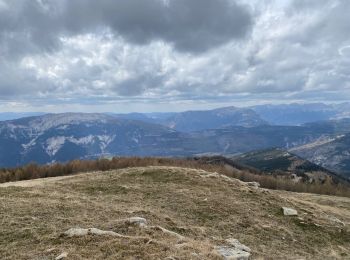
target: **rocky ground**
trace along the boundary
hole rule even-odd
[[[256,184],[246,183],[217,174],[198,170],[169,167],[144,167],[76,175],[76,176],[34,180],[0,185],[0,259],[249,259],[319,259],[350,259],[350,199],[346,198],[275,191],[258,188]],[[283,210],[283,206],[294,211]]]

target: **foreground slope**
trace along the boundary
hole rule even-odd
[[[169,167],[146,167],[94,173],[51,179],[43,179],[0,185],[0,218],[2,223],[0,237],[0,256],[4,259],[53,259],[63,253],[67,253],[69,259],[166,259],[223,259],[214,248],[226,244],[225,239],[234,238],[252,249],[252,258],[293,259],[345,259],[350,257],[350,229],[350,199],[346,198],[273,191],[251,187],[237,180],[200,170]],[[84,235],[80,237],[69,237],[62,235],[67,229],[78,228],[95,228],[120,234],[120,236],[100,235]],[[141,217],[147,219],[147,227],[132,225],[126,219],[131,217]],[[280,207],[290,207],[298,210],[299,216],[284,216]]]

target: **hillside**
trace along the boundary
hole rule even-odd
[[[297,182],[324,182],[328,179],[337,182],[346,180],[338,176],[334,173],[326,169],[300,157],[287,151],[275,148],[273,149],[261,150],[247,153],[234,157],[231,159],[238,163],[255,168],[265,173],[288,178],[292,179]]]
[[[250,247],[252,259],[345,259],[350,257],[350,250],[348,246],[350,242],[350,200],[347,198],[273,191],[252,187],[238,180],[199,170],[169,167],[130,168],[116,171],[90,173],[73,176],[0,184],[0,217],[2,221],[2,230],[0,234],[0,254],[3,259],[54,259],[60,255],[73,259],[223,259],[222,253],[231,254],[234,249],[247,256]],[[281,207],[289,207],[298,211],[298,216],[284,216]]]
[[[346,134],[333,139],[331,139],[326,142],[316,142],[305,145],[298,147],[293,148],[291,151],[307,159],[330,170],[338,172],[347,178],[350,178],[350,134]]]

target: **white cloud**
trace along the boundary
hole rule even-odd
[[[41,19],[35,19],[23,9],[24,1],[17,0],[11,3],[15,14],[24,13],[26,21],[33,19],[31,31],[13,26],[14,18],[5,15],[0,18],[0,98],[4,104],[14,102],[18,108],[35,107],[57,106],[61,104],[65,109],[70,110],[80,107],[89,107],[93,110],[110,109],[115,103],[134,102],[136,107],[151,103],[167,110],[169,102],[188,102],[192,105],[225,102],[234,102],[247,100],[261,102],[295,98],[309,100],[327,100],[330,92],[339,94],[331,96],[335,99],[347,98],[350,87],[350,60],[349,19],[350,5],[346,0],[327,1],[262,1],[250,1],[252,7],[243,9],[252,11],[254,26],[246,36],[241,38],[223,28],[217,41],[208,40],[206,44],[199,43],[205,39],[203,35],[216,38],[216,34],[205,32],[194,42],[192,37],[196,37],[195,30],[202,27],[195,27],[182,31],[178,24],[173,29],[174,36],[164,33],[163,28],[157,28],[158,20],[152,20],[138,31],[134,20],[118,21],[118,25],[113,25],[111,21],[100,21],[100,17],[94,16],[91,23],[99,24],[103,22],[106,26],[94,27],[82,16],[81,20],[67,21],[68,25],[57,19],[62,17],[62,5],[49,1],[39,1],[40,10],[35,13]],[[107,6],[77,1],[84,8],[98,7],[100,12]],[[198,15],[194,6],[197,2],[193,0],[186,8]],[[0,0],[0,13],[8,7],[5,2]],[[120,27],[122,23],[132,31],[132,35]],[[147,12],[141,19],[151,19]],[[39,24],[44,22],[48,19],[49,27]],[[229,27],[233,25],[224,23],[219,26]],[[51,29],[57,34],[46,33]],[[200,45],[197,49],[193,44],[196,42]],[[237,11],[243,5],[236,5]],[[53,15],[49,20],[47,13]],[[181,38],[175,40],[174,35]]]

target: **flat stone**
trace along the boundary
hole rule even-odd
[[[248,252],[243,251],[233,248],[229,246],[218,246],[220,247],[216,247],[216,251],[222,256],[223,256],[225,260],[248,260],[251,254]]]
[[[88,229],[76,228],[71,228],[65,232],[64,231],[64,235],[65,235],[69,237],[75,237],[84,236],[88,235]]]
[[[89,234],[96,235],[103,235],[112,236],[121,237],[123,236],[115,232],[111,231],[106,231],[95,228],[91,228],[88,230]]]
[[[294,209],[286,207],[282,207],[283,213],[285,216],[297,216],[298,214],[298,212]]]
[[[226,260],[248,260],[251,254],[251,249],[248,247],[242,244],[236,239],[227,239],[226,242],[231,245],[219,246],[215,248],[218,253]]]
[[[139,217],[132,217],[130,218],[129,218],[125,221],[129,224],[135,225],[139,225],[141,227],[147,226],[147,220],[145,218]]]
[[[232,239],[227,239],[226,242],[227,242],[236,248],[242,250],[242,251],[251,252],[251,249],[247,246],[246,246],[241,243],[236,239],[234,239],[230,238]]]
[[[123,236],[115,232],[111,231],[106,231],[95,228],[90,228],[86,229],[80,228],[72,228],[68,230],[63,234],[69,237],[79,237],[89,235],[89,234],[94,235],[106,235],[110,236],[123,237]]]

